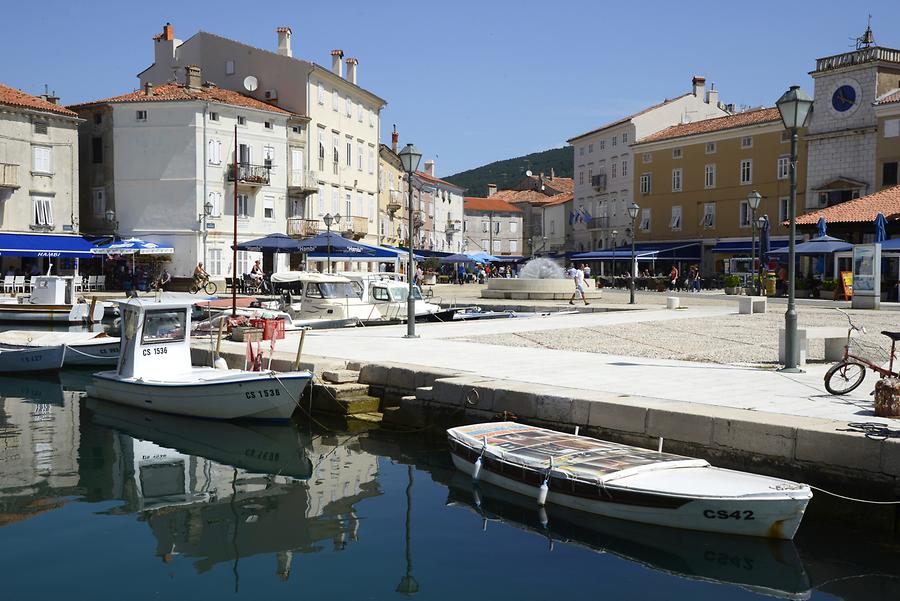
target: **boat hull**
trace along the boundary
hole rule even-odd
[[[68,323],[81,323],[87,321],[99,322],[103,318],[105,309],[102,303],[95,303],[93,314],[91,314],[91,305],[86,303],[80,303],[73,305],[35,305],[24,303],[1,303],[0,308],[0,322],[45,322]]]
[[[0,351],[0,373],[9,374],[57,371],[62,368],[65,354],[65,346],[61,346],[20,349],[11,349]]]
[[[294,372],[278,374],[271,372],[243,372],[239,370],[228,370],[223,376],[193,382],[157,382],[132,378],[119,378],[115,372],[101,372],[93,375],[93,383],[88,392],[91,396],[104,400],[134,407],[178,415],[223,420],[250,419],[284,421],[290,419],[304,390],[311,378],[310,372]]]

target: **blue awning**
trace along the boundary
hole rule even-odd
[[[0,233],[0,256],[38,257],[61,258],[92,258],[91,243],[80,236],[72,234],[30,234]]]
[[[893,251],[900,250],[900,238],[892,238],[894,239],[889,239],[882,242],[882,250]]]
[[[380,259],[389,259],[406,258],[408,253],[405,250],[397,249],[390,247],[373,245],[357,241],[355,244],[366,249],[367,252],[353,252],[334,248],[330,254],[331,259],[346,260],[372,261]],[[327,253],[315,252],[309,252],[306,257],[313,259],[325,259],[329,256]],[[418,261],[424,258],[418,254],[421,251],[414,251],[414,259]]]
[[[853,244],[840,239],[825,235],[819,237],[813,238],[808,241],[796,244],[795,249],[795,254],[800,255],[820,255],[853,250]],[[788,255],[790,250],[786,247],[771,251],[769,255]]]
[[[716,254],[745,254],[749,255],[751,251],[751,247],[750,240],[745,240],[741,241],[724,241],[716,243],[709,252]],[[789,244],[787,240],[772,240],[769,247],[773,250],[779,248],[785,247]],[[756,250],[759,251],[759,241],[757,238],[756,245]]]
[[[640,261],[672,260],[683,261],[700,261],[700,241],[686,241],[684,242],[654,243],[636,243],[635,248],[635,260]],[[630,244],[612,249],[595,251],[573,254],[570,258],[578,260],[631,260],[632,252]]]

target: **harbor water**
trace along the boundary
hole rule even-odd
[[[472,482],[453,468],[441,433],[401,433],[362,424],[298,421],[288,425],[242,424],[195,420],[122,407],[83,397],[90,371],[65,371],[58,377],[0,378],[0,564],[8,599],[195,599],[220,598],[311,599],[395,599],[411,595],[423,599],[748,599],[755,598],[900,600],[900,542],[889,534],[856,530],[809,513],[794,543],[713,535],[602,519],[551,507],[541,512],[533,500]]]

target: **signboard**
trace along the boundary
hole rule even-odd
[[[853,308],[879,308],[880,304],[881,256],[881,244],[858,244],[853,247],[852,268],[853,304]]]
[[[207,229],[215,229],[216,224],[214,223],[207,223],[206,225]]]
[[[838,281],[838,287],[837,294],[842,295],[844,300],[850,300],[853,294],[853,275],[851,271],[840,271],[840,277]]]

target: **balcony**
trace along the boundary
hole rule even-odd
[[[0,163],[0,188],[18,189],[20,187],[18,183],[18,164]]]
[[[351,216],[348,221],[344,222],[342,225],[344,236],[356,240],[363,238],[368,233],[369,227],[369,222],[367,217],[363,216]]]
[[[270,168],[264,165],[254,165],[243,163],[238,163],[237,174],[238,183],[253,186],[260,186],[269,185],[270,181]],[[229,164],[227,174],[227,181],[235,181],[235,164]]]
[[[604,229],[609,228],[609,219],[605,216],[600,217],[593,217],[588,224],[587,229],[591,230]]]
[[[607,178],[606,174],[599,174],[591,176],[591,186],[597,191],[605,191],[607,187]]]
[[[445,228],[445,233],[449,235],[455,234],[460,231],[460,225],[458,221],[447,221]]]
[[[289,176],[288,189],[288,193],[292,195],[307,195],[317,192],[318,186],[319,173],[315,171],[292,170]]]
[[[292,217],[287,219],[287,235],[297,238],[307,238],[315,235],[324,229],[324,224],[320,220],[314,219],[309,219],[298,217]]]

